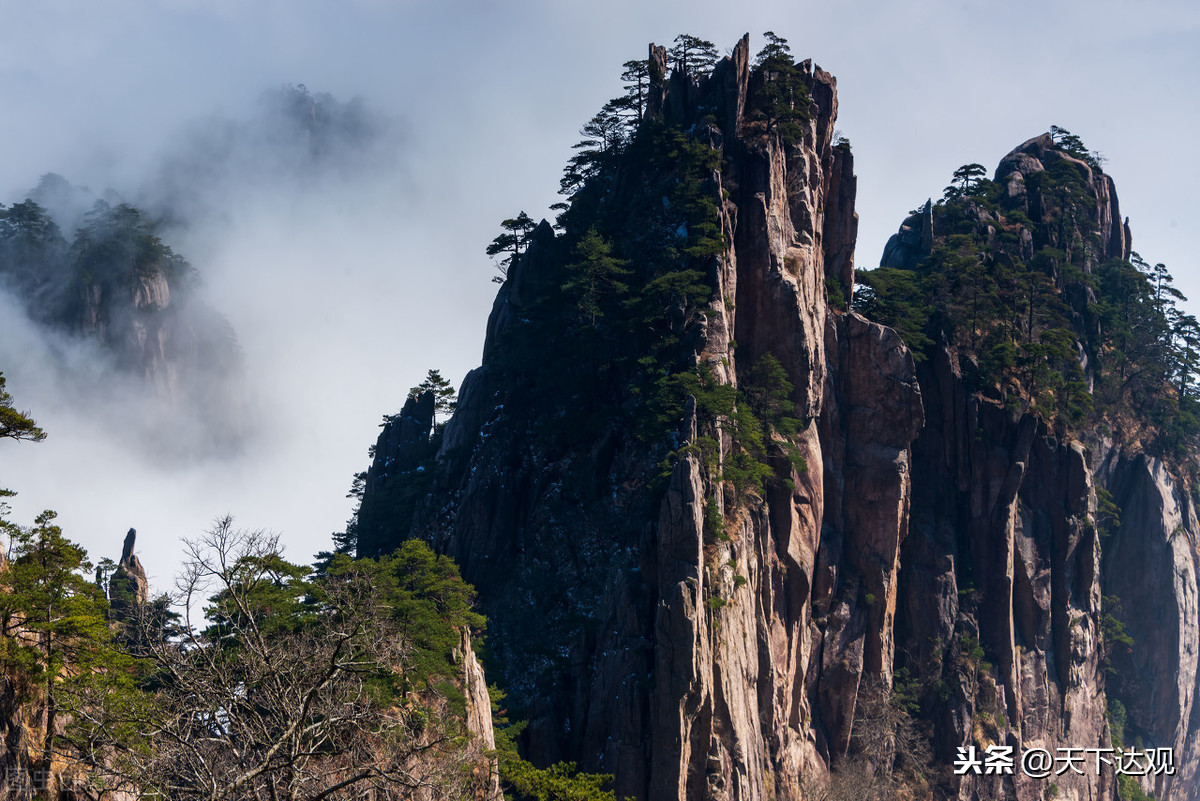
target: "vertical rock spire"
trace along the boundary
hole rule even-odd
[[[135,554],[136,530],[131,527],[125,537],[120,561],[109,582],[109,599],[114,615],[120,616],[136,604],[145,604],[149,598],[148,580],[144,568]]]

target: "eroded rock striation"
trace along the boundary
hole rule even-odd
[[[1050,784],[1024,776],[952,776],[949,767],[960,747],[1110,748],[1103,636],[1104,596],[1120,594],[1128,627],[1150,630],[1127,655],[1129,728],[1145,745],[1174,747],[1180,773],[1143,782],[1163,799],[1195,799],[1198,614],[1195,509],[1180,477],[1129,440],[1117,445],[1091,429],[1070,431],[974,380],[977,363],[947,341],[933,341],[917,362],[898,332],[846,308],[854,291],[855,181],[851,148],[835,140],[836,79],[809,61],[797,65],[809,105],[794,139],[777,134],[764,111],[770,74],[752,67],[747,38],[705,76],[669,69],[664,49],[651,45],[645,120],[620,159],[576,196],[562,235],[543,222],[501,286],[489,320],[482,366],[465,377],[455,414],[443,428],[433,426],[432,398],[413,398],[380,434],[359,518],[358,553],[371,556],[416,535],[458,560],[489,619],[489,679],[505,686],[514,715],[529,720],[522,746],[536,764],[572,759],[588,770],[613,773],[617,798],[801,801],[836,775],[886,773],[896,756],[891,733],[881,753],[865,746],[877,692],[903,694],[916,706],[914,729],[933,747],[933,765],[907,776],[911,797],[1042,799]],[[690,261],[707,291],[698,309],[680,289],[654,322],[684,357],[672,363],[652,349],[638,363],[585,364],[579,379],[559,349],[580,340],[598,352],[629,335],[595,303],[566,321],[571,333],[536,334],[585,255],[568,247],[588,225],[649,232],[616,250],[631,274],[644,269],[635,249],[677,205],[659,164],[638,150],[639,142],[661,130],[681,132],[716,155],[700,182],[720,244]],[[1071,224],[1097,235],[1092,260],[1130,256],[1111,177],[1060,150],[1048,135],[1030,140],[1005,158],[995,176],[1009,206],[1037,222],[1058,213],[1034,175],[1055,159],[1079,161],[1094,209]],[[735,407],[763,401],[762,364],[780,367],[790,423],[765,426],[767,479],[741,481],[748,429]],[[933,253],[939,237],[932,201],[910,217],[884,251],[883,267],[912,271]],[[644,426],[655,383],[636,383],[648,365],[668,376],[694,376],[681,403]],[[1114,776],[1072,772],[1053,781],[1059,799],[1116,799]],[[1073,247],[1071,231],[1033,225],[1012,234],[1018,248]],[[1109,492],[1124,514],[1118,534],[1101,546],[1099,487]],[[1081,342],[1097,325],[1083,290],[1068,301]],[[988,243],[1008,229],[982,207],[967,208]],[[686,218],[666,230],[692,245],[698,224]],[[712,410],[721,386],[737,392],[735,406]]]

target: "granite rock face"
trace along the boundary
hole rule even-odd
[[[1089,213],[1087,222],[1099,233],[1101,241],[1099,251],[1089,257],[1100,261],[1107,258],[1127,259],[1131,252],[1131,237],[1127,221],[1122,220],[1114,182],[1111,176],[1095,169],[1085,161],[1064,152],[1056,146],[1051,134],[1047,133],[1026,141],[1002,159],[994,175],[994,180],[1002,185],[1008,197],[1019,202],[1019,207],[1036,218],[1044,208],[1047,198],[1027,193],[1025,176],[1044,171],[1049,161],[1062,161],[1068,163],[1081,172],[1094,200],[1094,207]],[[1061,243],[1064,248],[1070,248],[1070,240],[1065,240]]]
[[[897,233],[890,237],[885,246],[879,266],[897,269],[911,270],[930,254],[933,244],[933,231],[932,200],[928,200],[926,204],[906,219]]]
[[[76,298],[65,305],[65,315],[48,321],[98,344],[120,374],[140,379],[147,392],[165,407],[190,416],[202,425],[207,442],[188,443],[187,448],[205,449],[220,441],[222,448],[237,439],[246,421],[247,401],[240,386],[242,362],[234,331],[220,314],[168,280],[167,265],[150,262],[118,280],[91,280],[74,287]]]
[[[1200,735],[1200,712],[1197,708],[1197,682],[1200,671],[1200,617],[1197,576],[1200,572],[1200,553],[1195,502],[1183,484],[1161,460],[1114,446],[1106,439],[1098,438],[1093,449],[1093,466],[1098,479],[1104,483],[1121,512],[1121,523],[1105,545],[1103,563],[1104,595],[1120,599],[1119,615],[1134,638],[1134,647],[1116,649],[1113,658],[1122,681],[1119,694],[1126,699],[1127,731],[1149,746],[1173,748],[1179,773],[1173,777],[1160,776],[1143,782],[1145,789],[1161,799],[1200,799]]]
[[[935,745],[938,761],[951,762],[959,746],[1005,742],[1022,748],[1109,747],[1099,629],[1101,599],[1094,487],[1084,448],[1077,442],[1059,443],[1043,423],[1029,415],[1018,416],[965,390],[955,354],[944,348],[920,372],[928,415],[926,427],[914,446],[912,527],[902,555],[901,601],[896,630],[907,670],[946,687]],[[965,777],[957,797],[1042,798],[1043,783],[1017,773],[1013,778]],[[1056,778],[1061,798],[1089,799],[1112,798],[1111,777],[1073,775]]]
[[[522,746],[537,765],[571,759],[587,770],[613,773],[617,798],[804,801],[832,774],[861,763],[868,690],[901,688],[922,700],[916,727],[932,742],[937,797],[1043,799],[1049,786],[1024,776],[950,776],[958,747],[1008,744],[1018,748],[1109,748],[1102,636],[1103,596],[1119,590],[1130,627],[1157,629],[1131,657],[1140,676],[1129,726],[1148,744],[1175,747],[1181,774],[1151,787],[1164,799],[1193,799],[1200,719],[1194,712],[1199,644],[1195,509],[1165,467],[1089,434],[1066,440],[1032,414],[1020,414],[969,386],[954,349],[938,346],[919,366],[897,333],[844,308],[854,284],[855,180],[849,147],[835,141],[836,81],[809,61],[798,65],[812,100],[802,138],[789,144],[765,134],[752,115],[761,85],[744,38],[703,80],[667,70],[666,51],[651,45],[647,115],[691,131],[722,156],[708,183],[725,244],[709,270],[712,296],[705,311],[680,327],[696,365],[722,385],[741,386],[761,356],[773,355],[786,375],[799,422],[789,440],[798,459],[773,465],[783,480],[737,498],[719,476],[734,450],[729,431],[705,422],[693,397],[670,432],[676,458],[653,480],[661,456],[640,437],[609,424],[559,442],[543,433],[557,422],[529,414],[528,387],[506,383],[508,335],[537,314],[538,288],[563,283],[554,230],[542,224],[500,288],[490,317],[483,364],[464,379],[456,413],[436,438],[414,399],[381,433],[364,506],[386,473],[421,491],[359,545],[360,553],[382,552],[405,536],[420,536],[459,562],[489,619],[490,674],[529,723]],[[1051,204],[1024,180],[1063,155],[1041,136],[1008,154],[996,174],[1008,197],[1035,217]],[[912,270],[935,246],[932,203],[910,216],[885,249],[882,266]],[[1105,257],[1129,255],[1110,177],[1088,168]],[[1057,799],[1115,800],[1113,776],[1073,773],[1056,778]],[[1111,491],[1127,517],[1114,541],[1101,548],[1098,487]],[[715,458],[698,445],[715,442]]]
[[[543,226],[500,290],[489,322],[484,364],[464,381],[457,411],[442,435],[433,501],[415,510],[410,528],[456,558],[479,591],[500,680],[528,718],[527,753],[538,764],[566,758],[615,775],[618,798],[801,799],[805,777],[819,778],[848,749],[857,687],[867,674],[890,682],[900,545],[908,527],[910,443],[920,429],[923,411],[911,357],[894,331],[827,307],[827,277],[848,299],[853,287],[855,173],[849,147],[832,142],[838,104],[834,77],[807,61],[798,65],[812,101],[802,138],[791,146],[755,131],[749,113],[756,90],[745,39],[700,83],[677,73],[665,81],[665,54],[652,45],[648,113],[685,127],[709,108],[719,122],[707,136],[724,157],[710,184],[726,246],[712,267],[713,299],[702,322],[693,357],[727,385],[767,352],[778,358],[793,388],[791,398],[804,423],[793,439],[807,469],[788,468],[787,483],[741,504],[726,495],[714,468],[693,455],[676,462],[663,490],[627,479],[644,474],[646,445],[632,437],[604,430],[591,445],[560,455],[532,443],[536,421],[521,418],[517,390],[498,379],[505,332],[529,315],[541,277],[553,273],[551,228]],[[694,406],[677,430],[682,443],[712,433],[729,452],[728,434],[702,432]],[[387,451],[405,423],[381,436],[375,460]],[[714,539],[711,518],[720,515],[726,535]]]

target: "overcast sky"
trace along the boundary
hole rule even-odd
[[[381,415],[396,411],[408,390],[433,366],[456,382],[479,361],[486,318],[495,289],[484,249],[501,219],[521,210],[545,216],[581,124],[619,90],[620,64],[684,31],[710,39],[725,53],[748,30],[755,51],[768,28],[789,39],[796,57],[810,57],[839,78],[840,128],[853,144],[858,178],[859,266],[872,266],[906,212],[945,187],[954,168],[976,160],[992,168],[1009,149],[1057,123],[1105,155],[1142,256],[1168,265],[1187,294],[1200,298],[1195,259],[1200,190],[1195,144],[1200,126],[1200,6],[1193,2],[993,2],[771,2],[740,10],[731,2],[386,2],[234,1],[0,2],[0,201],[13,202],[50,170],[97,191],[111,187],[129,197],[150,191],[163,160],[188,148],[188,133],[207,118],[244,119],[264,90],[298,82],[343,100],[357,95],[390,123],[376,167],[341,179],[283,186],[218,183],[230,196],[210,198],[227,213],[201,220],[170,242],[202,272],[211,302],[230,319],[241,341],[258,410],[252,439],[238,459],[150,460],[117,411],[78,407],[40,367],[44,352],[10,306],[0,302],[0,365],[20,406],[31,409],[51,436],[41,445],[5,443],[0,451],[0,484],[18,490],[16,518],[27,523],[39,508],[56,508],[67,535],[85,544],[95,557],[117,555],[126,528],[138,527],[141,557],[160,586],[174,573],[180,536],[195,536],[218,514],[281,533],[294,559],[307,561],[347,519],[350,476],[363,468]]]

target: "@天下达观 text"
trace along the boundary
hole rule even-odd
[[[1175,775],[1174,750],[1170,748],[1137,749],[1093,748],[1057,748],[1053,753],[1048,749],[1035,747],[1023,750],[1018,759],[1013,746],[992,745],[980,750],[973,745],[958,748],[953,766],[955,775],[1012,775],[1018,771],[1032,778],[1044,778],[1063,775],[1070,772],[1081,776],[1090,772],[1098,776],[1106,765],[1118,775],[1144,776],[1149,775]]]

